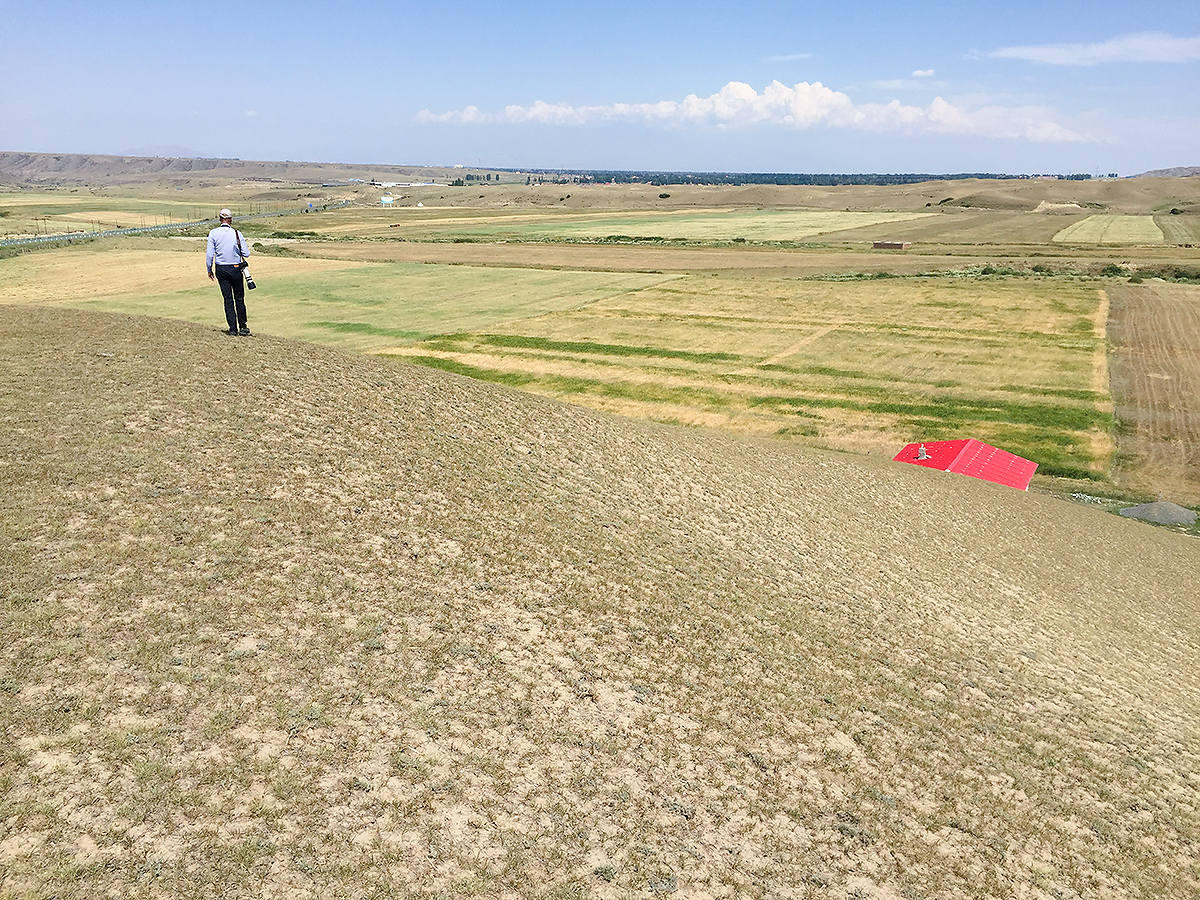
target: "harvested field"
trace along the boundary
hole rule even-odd
[[[1136,244],[1159,243],[1165,239],[1154,216],[1107,215],[1092,215],[1063,229],[1054,235],[1053,241],[1063,243],[1122,244]]]
[[[1027,271],[1038,265],[1062,273],[1085,273],[1100,266],[1108,257],[1057,249],[1053,254],[1030,254],[1028,247],[977,247],[917,246],[908,251],[877,251],[856,242],[847,245],[823,244],[800,251],[767,247],[702,247],[673,245],[668,243],[618,244],[535,243],[448,243],[355,241],[351,242],[289,242],[286,251],[301,257],[490,266],[581,269],[596,271],[687,272],[714,272],[731,271],[785,277],[802,277],[862,273],[918,274],[955,271],[987,265],[1022,265]]]
[[[1110,291],[1111,382],[1117,422],[1117,463],[1113,476],[1119,485],[1159,498],[1185,504],[1200,505],[1200,287],[1160,284],[1116,285]]]
[[[473,221],[445,221],[434,229],[417,217],[407,222],[408,214],[396,221],[401,234],[411,231],[430,237],[502,237],[523,240],[555,239],[584,240],[657,237],[665,240],[716,241],[795,241],[867,226],[882,227],[922,219],[933,214],[909,212],[861,212],[770,210],[688,210],[662,213],[647,212],[619,215],[596,212],[585,216],[551,215],[477,218]]]
[[[1084,216],[1049,215],[1031,212],[955,210],[917,221],[899,223],[885,230],[877,227],[839,232],[835,238],[845,241],[881,239],[880,234],[886,234],[923,244],[972,245],[990,245],[1003,244],[1022,245],[1026,253],[1028,245],[1050,243],[1066,223]]]
[[[271,338],[234,339],[188,323],[12,305],[0,306],[0,532],[9,550],[0,559],[0,870],[11,897],[442,897],[897,898],[1191,900],[1200,893],[1199,613],[1182,592],[1197,576],[1196,540],[1059,500],[904,465],[621,419],[437,372]]]
[[[1165,240],[1170,243],[1192,245],[1200,245],[1200,216],[1194,215],[1165,215],[1155,217],[1155,222],[1163,233]]]

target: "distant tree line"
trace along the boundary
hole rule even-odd
[[[1066,180],[1090,180],[1092,176],[1087,174],[1057,175],[1018,175],[990,173],[918,174],[876,174],[728,173],[668,172],[589,170],[555,170],[550,173],[527,177],[527,183],[549,181],[560,183],[641,183],[658,186],[675,185],[802,185],[811,186],[912,184],[933,181],[975,179],[1011,179],[1056,178]]]

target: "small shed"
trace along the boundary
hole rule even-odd
[[[908,241],[877,241],[873,242],[873,249],[907,250],[911,248],[912,243]]]
[[[394,197],[390,192],[385,194],[381,198],[381,205],[386,206],[390,206],[394,204]]]
[[[1026,490],[1037,467],[1036,463],[974,439],[909,443],[895,456],[894,460],[965,475],[1019,489]]]

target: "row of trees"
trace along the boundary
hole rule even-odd
[[[1025,179],[1033,177],[1053,177],[1081,180],[1091,179],[1091,175],[1047,176],[1013,175],[993,173],[963,173],[941,174],[915,173],[808,174],[794,173],[730,173],[622,172],[580,172],[581,179],[596,183],[647,183],[653,185],[752,185],[756,184],[822,186],[853,185],[887,185],[912,184],[933,181],[973,179]]]
[[[752,185],[756,184],[825,186],[848,185],[883,185],[912,184],[933,181],[972,179],[1005,179],[1056,178],[1070,180],[1088,180],[1093,176],[1085,174],[1059,175],[1017,175],[990,173],[918,174],[882,174],[874,173],[852,174],[654,172],[642,171],[573,170],[558,170],[527,177],[526,183],[618,183],[622,184],[641,183],[658,186],[677,185]]]

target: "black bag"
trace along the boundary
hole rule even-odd
[[[250,290],[254,290],[256,285],[251,274],[248,269],[248,261],[242,249],[242,237],[239,232],[235,228],[235,232],[237,243],[237,248],[242,261],[241,264],[245,281],[246,288]]]

